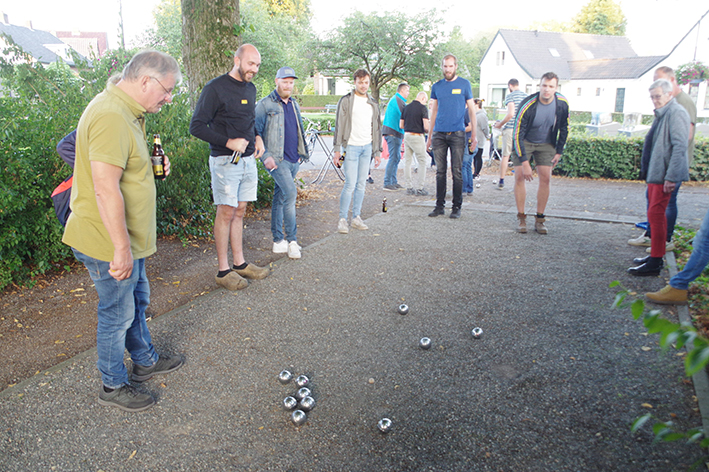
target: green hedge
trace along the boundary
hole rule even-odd
[[[306,107],[310,108],[314,107],[323,108],[327,105],[336,105],[341,97],[342,96],[336,95],[304,95],[294,95],[294,97],[298,102],[301,107]]]

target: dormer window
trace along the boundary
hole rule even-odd
[[[550,54],[554,57],[560,57],[560,55],[557,49],[553,48],[549,48],[549,50]]]

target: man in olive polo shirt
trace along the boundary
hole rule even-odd
[[[181,75],[177,62],[166,54],[155,51],[142,51],[135,55],[125,67],[119,79],[110,82],[105,90],[94,98],[83,113],[77,129],[76,157],[70,207],[72,212],[67,221],[63,240],[86,267],[99,295],[97,337],[98,368],[101,373],[103,384],[99,392],[98,403],[131,412],[145,410],[156,402],[151,396],[137,391],[131,386],[123,358],[125,349],[129,351],[133,363],[132,380],[142,382],[155,375],[171,372],[181,367],[184,362],[180,356],[158,355],[153,346],[145,317],[150,291],[145,269],[145,259],[156,251],[156,192],[151,161],[145,134],[145,113],[158,113],[164,104],[172,101],[172,92]],[[169,174],[169,159],[165,156],[165,174]]]

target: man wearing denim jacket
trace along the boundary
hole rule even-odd
[[[307,159],[307,155],[301,114],[299,106],[291,97],[296,77],[294,70],[289,67],[283,67],[278,70],[275,81],[276,87],[269,95],[258,102],[255,112],[255,133],[263,138],[265,153],[260,157],[264,165],[274,179],[274,187],[271,218],[271,229],[273,237],[273,253],[287,253],[289,258],[298,260],[301,256],[300,247],[297,242],[296,209],[297,189],[294,182],[301,159]]]

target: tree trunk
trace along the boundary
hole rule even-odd
[[[239,29],[239,0],[181,0],[182,13],[183,51],[183,62],[188,80],[191,103],[193,109],[203,86],[210,80],[231,70],[233,63],[233,54],[239,46],[240,38],[235,34]]]

